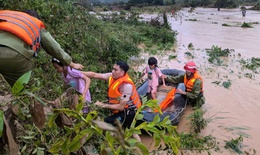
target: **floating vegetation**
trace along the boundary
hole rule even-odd
[[[221,82],[219,81],[215,81],[211,83],[219,85]]]
[[[193,49],[194,47],[192,43],[189,43],[188,46],[189,49]]]
[[[196,19],[186,19],[189,21],[199,21]]]
[[[246,28],[251,28],[253,27],[249,25],[251,24],[249,24],[245,22],[244,22],[241,27]]]
[[[184,54],[192,58],[194,58],[193,54],[192,54],[189,52],[185,52]]]
[[[223,24],[221,25],[223,26],[232,26],[230,25],[225,23]]]
[[[222,65],[222,62],[220,58],[218,57],[228,57],[231,52],[235,52],[234,51],[233,49],[226,49],[222,50],[220,47],[216,46],[213,45],[210,50],[206,50],[206,51],[209,56],[208,62],[209,61],[211,63],[219,65],[219,66]]]
[[[242,59],[239,61],[242,66],[246,68],[255,72],[255,73],[259,72],[256,70],[260,68],[260,58],[257,58],[253,57],[249,59]]]
[[[245,73],[245,77],[251,79],[253,78],[253,75],[250,73]]]
[[[208,120],[204,119],[203,116],[205,112],[204,110],[200,109],[195,109],[193,113],[192,114],[188,116],[188,119],[192,120],[191,121],[191,129],[193,129],[195,133],[200,133],[200,131],[204,129],[207,126]]]
[[[229,88],[231,85],[232,84],[230,80],[226,81],[225,80],[222,84],[225,88]]]
[[[225,141],[226,143],[225,148],[227,149],[231,149],[237,153],[239,154],[243,153],[241,149],[241,145],[243,141],[243,137],[241,136],[238,137],[238,138],[230,140],[231,141]]]
[[[259,24],[259,22],[250,22],[250,24]]]
[[[181,133],[180,136],[180,141],[181,147],[180,145],[180,150],[191,150],[195,149],[199,151],[205,150],[209,150],[216,147],[216,138],[211,135],[203,137],[198,137],[198,135],[193,133]]]
[[[173,59],[177,58],[177,55],[169,55],[168,59],[170,60]]]

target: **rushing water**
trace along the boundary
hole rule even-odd
[[[224,149],[225,140],[237,139],[241,134],[244,140],[242,150],[253,154],[252,148],[256,150],[256,154],[260,154],[260,124],[258,111],[260,113],[260,98],[259,94],[260,90],[259,67],[257,74],[242,67],[238,60],[256,57],[260,58],[260,12],[248,10],[246,16],[243,18],[240,9],[223,9],[219,10],[210,8],[197,8],[191,13],[188,12],[189,8],[185,8],[173,16],[169,16],[169,22],[173,30],[178,31],[176,52],[170,51],[166,51],[166,55],[157,55],[160,68],[172,68],[183,69],[184,64],[190,60],[196,62],[200,73],[204,79],[204,92],[206,99],[206,103],[202,108],[206,110],[205,117],[213,119],[200,134],[205,136],[210,134],[217,138],[220,146],[220,151],[216,152],[212,150],[212,154],[237,154]],[[210,64],[205,49],[209,49],[214,45],[226,50],[226,48],[235,50],[228,58],[223,59],[222,66]],[[177,129],[184,132],[188,131],[188,126],[181,121]],[[242,22],[253,23],[253,28],[241,28]],[[222,86],[222,82],[230,81],[231,85],[228,89]],[[149,146],[151,139],[143,137],[142,141]],[[169,55],[178,55],[176,59],[169,60]],[[188,57],[184,52],[190,52],[195,58]],[[187,47],[191,42],[195,48],[191,50]],[[151,18],[151,15],[143,15],[144,18]],[[227,24],[231,26],[222,26],[222,24]],[[186,152],[186,154],[196,154],[190,152]],[[220,82],[218,85],[211,82]],[[149,54],[143,58],[149,57]],[[198,21],[190,21],[195,19]]]

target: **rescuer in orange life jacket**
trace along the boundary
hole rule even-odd
[[[52,56],[60,60],[63,64],[71,67],[76,69],[80,69],[84,68],[81,64],[77,64],[72,62],[72,58],[64,51],[51,35],[45,28],[44,23],[40,20],[38,15],[35,11],[31,10],[27,10],[23,12],[6,10],[0,10],[0,72],[8,83],[13,86],[16,81],[20,77],[25,73],[31,70],[33,66],[31,60],[32,56],[37,56],[41,45],[45,51]]]
[[[115,120],[119,120],[123,126],[124,127],[129,128],[133,120],[136,113],[136,111],[141,105],[141,101],[140,99],[137,91],[135,85],[127,73],[129,66],[123,61],[118,61],[113,67],[112,72],[108,73],[104,73],[86,72],[81,72],[85,75],[90,78],[100,79],[108,81],[108,104],[103,103],[99,101],[96,102],[95,105],[104,108],[112,110],[112,115],[105,118],[104,121],[111,124],[115,125]],[[132,136],[140,141],[139,136],[138,138],[136,134]]]
[[[188,102],[188,104],[190,104],[193,106],[200,107],[205,103],[205,99],[203,93],[203,81],[201,77],[198,73],[196,65],[194,62],[188,62],[184,67],[185,71],[186,69],[186,74],[177,76],[165,76],[165,81],[168,82],[176,84],[180,83],[184,83],[186,88],[186,90],[185,92],[179,89],[176,90],[176,93],[186,95]]]

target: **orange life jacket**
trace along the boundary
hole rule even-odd
[[[201,90],[199,91],[203,92],[203,81],[201,77],[198,73],[198,72],[197,70],[194,74],[194,76],[190,79],[188,81],[186,74],[185,74],[184,78],[184,82],[186,89],[187,92],[192,92],[193,87],[196,80],[199,79],[201,80]]]
[[[0,30],[8,31],[8,32],[12,33],[23,40],[25,42],[37,53],[39,51],[41,38],[40,34],[40,30],[41,28],[45,28],[44,23],[38,19],[23,12],[6,10],[1,10],[0,13]]]
[[[176,90],[175,86],[173,89],[172,87],[172,90],[168,93],[166,97],[160,104],[160,109],[163,110],[168,107],[168,105],[173,101],[175,94]]]
[[[137,108],[139,108],[141,106],[141,102],[137,91],[135,86],[133,82],[127,73],[124,76],[117,79],[113,79],[112,77],[113,76],[109,77],[108,86],[108,93],[109,103],[114,104],[119,104],[122,93],[119,92],[119,89],[120,85],[124,83],[128,83],[132,85],[132,94],[129,100],[124,108],[127,109],[128,107],[132,107],[133,105]],[[114,110],[111,112],[115,113],[119,112],[118,110]]]
[[[175,96],[176,88],[174,88],[176,87],[172,88],[170,92],[169,91],[165,99],[161,102],[159,106],[162,111],[166,108],[168,107],[168,106],[173,100]],[[158,110],[156,109],[154,109],[154,112],[158,112]]]

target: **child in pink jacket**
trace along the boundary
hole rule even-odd
[[[58,72],[62,75],[64,82],[68,84],[72,87],[80,94],[83,96],[85,104],[90,103],[91,103],[91,97],[89,89],[90,83],[90,79],[86,76],[80,71],[72,68],[70,66],[66,66],[64,65],[58,60],[54,58],[52,60],[53,65],[57,72]],[[86,104],[83,109],[83,113],[87,113],[88,111]]]
[[[149,96],[150,94],[152,99],[156,99],[156,96],[157,88],[159,84],[159,78],[161,78],[163,83],[164,88],[165,86],[165,82],[163,77],[161,76],[163,75],[160,69],[158,68],[157,63],[157,59],[154,57],[150,57],[148,60],[148,65],[144,70],[142,75],[141,78],[145,75],[147,74],[148,82],[148,88],[147,92]],[[149,100],[149,97],[148,98]]]

